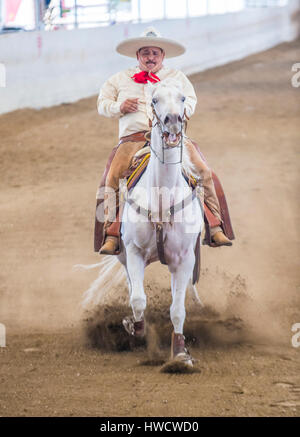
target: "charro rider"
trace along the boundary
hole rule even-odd
[[[173,78],[182,85],[185,98],[185,109],[188,119],[194,112],[197,100],[193,86],[186,76],[180,71],[163,66],[163,59],[182,55],[186,49],[180,44],[172,40],[164,38],[153,28],[149,28],[138,38],[130,38],[119,44],[116,49],[120,54],[137,59],[139,65],[116,74],[106,81],[102,87],[98,99],[98,111],[100,115],[119,119],[119,133],[120,143],[112,152],[101,182],[100,186],[110,187],[117,192],[119,185],[119,181],[130,165],[132,159],[138,150],[144,147],[149,129],[149,115],[151,111],[150,104],[147,100],[145,85],[149,82],[154,83],[167,78]],[[232,245],[233,234],[225,198],[220,184],[216,176],[212,177],[212,173],[199,151],[197,145],[185,136],[184,145],[188,150],[190,158],[198,172],[204,188],[204,196],[206,219],[210,236],[208,243],[212,246]],[[100,250],[100,254],[114,254],[118,251],[120,225],[107,221],[104,225],[105,234],[103,246],[103,227],[96,218],[95,235],[95,250]],[[107,217],[109,213],[108,209],[115,208],[107,197],[105,204]],[[219,202],[216,191],[217,185],[221,194],[218,191]],[[222,199],[222,208],[219,207]],[[96,201],[98,206],[100,201]],[[227,228],[225,222],[227,218]]]

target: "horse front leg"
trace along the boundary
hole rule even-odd
[[[183,328],[186,314],[185,307],[185,302],[186,290],[193,271],[195,259],[194,251],[191,249],[181,264],[177,266],[169,266],[171,274],[172,303],[170,309],[170,315],[174,330],[172,334],[171,351],[171,359],[181,361],[190,366],[192,366],[192,359],[185,347],[185,338],[183,334]]]
[[[144,259],[138,248],[131,242],[126,248],[126,266],[129,285],[130,299],[130,303],[133,313],[133,317],[127,317],[123,320],[123,324],[127,332],[135,336],[143,336],[145,332],[144,319],[144,311],[146,307],[146,297],[143,284],[145,264]]]

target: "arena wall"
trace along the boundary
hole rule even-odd
[[[103,81],[117,71],[132,66],[134,60],[118,55],[114,50],[117,43],[127,37],[138,36],[146,26],[153,25],[165,36],[178,40],[187,47],[186,53],[179,58],[166,60],[166,64],[190,74],[233,61],[272,47],[282,42],[293,40],[299,36],[300,0],[290,0],[288,6],[277,8],[262,8],[248,9],[241,12],[219,15],[185,19],[156,21],[145,24],[120,24],[112,26],[68,31],[64,30],[49,32],[42,31],[26,32],[0,35],[0,72],[2,76],[0,83],[0,114],[26,107],[39,108],[73,102],[97,94]],[[3,76],[5,70],[6,82]]]

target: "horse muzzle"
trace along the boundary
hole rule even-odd
[[[182,133],[180,132],[176,133],[172,133],[165,131],[163,134],[164,141],[166,146],[171,148],[172,147],[177,147],[180,142],[182,137]]]

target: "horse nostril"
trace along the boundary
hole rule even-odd
[[[179,118],[177,117],[180,117],[176,114],[168,113],[165,118],[164,120],[164,124],[175,124],[177,123]]]

